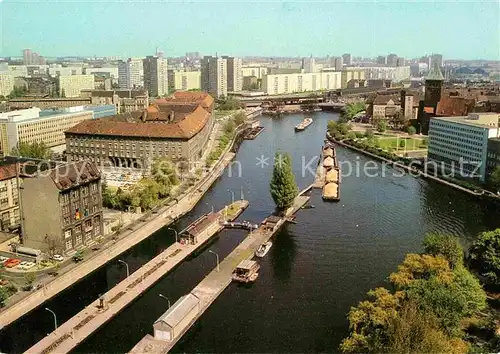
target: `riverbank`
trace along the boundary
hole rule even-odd
[[[176,203],[158,208],[146,214],[135,224],[123,226],[126,231],[120,233],[119,237],[102,245],[99,251],[75,266],[60,270],[60,274],[44,283],[41,289],[33,291],[0,309],[0,329],[6,326],[80,280],[130,248],[142,241],[163,227],[170,224],[192,210],[204,194],[219,177],[235,156],[232,150],[235,143],[244,130],[239,128],[235,133],[232,141],[226,148],[221,157],[212,167],[210,171],[196,184],[186,190],[183,196],[179,196]]]
[[[164,353],[170,351],[173,347],[202,315],[224,290],[228,287],[231,282],[232,273],[239,263],[246,259],[252,259],[256,251],[262,243],[266,242],[274,236],[286,222],[289,217],[293,215],[305,205],[311,197],[304,195],[312,189],[312,185],[304,189],[295,199],[293,204],[279,220],[271,231],[265,228],[262,224],[256,231],[250,232],[246,238],[204,279],[190,292],[200,300],[200,309],[197,315],[192,321],[184,323],[180,320],[180,324],[175,328],[175,334],[171,341],[159,340],[148,334],[129,352],[138,354],[147,352]]]
[[[228,216],[224,208],[210,218],[211,222],[201,229],[196,236],[196,244],[176,242],[114,287],[63,324],[32,347],[25,353],[66,353],[71,350],[143,293],[180,263],[203,245],[224,228],[223,223],[219,222],[220,217],[227,221],[232,221],[238,217],[248,205],[248,202],[243,200],[231,204],[228,209],[235,211]]]
[[[338,140],[334,138],[327,132],[326,135],[327,139],[339,145],[344,147],[358,152],[377,160],[382,161],[392,167],[400,168],[413,175],[427,179],[429,179],[477,197],[482,197],[487,198],[491,200],[500,200],[500,197],[497,196],[490,192],[485,194],[485,191],[478,192],[466,188],[457,184],[432,175],[417,168],[413,166],[409,166],[387,158],[378,155],[367,151],[351,144],[344,140]]]

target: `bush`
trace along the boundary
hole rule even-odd
[[[365,132],[364,136],[369,139],[374,137],[374,134],[373,129],[367,129]]]
[[[410,136],[415,134],[416,132],[416,131],[415,127],[411,126],[410,125],[407,129],[407,132]]]
[[[364,134],[361,132],[355,132],[355,134],[356,138],[357,138],[359,139],[364,137]]]
[[[357,135],[353,132],[352,131],[348,133],[347,136],[348,139],[353,140],[357,138]]]
[[[385,132],[387,127],[386,126],[386,122],[382,120],[380,120],[377,124],[377,131],[382,133]]]
[[[481,233],[478,238],[469,249],[469,254],[473,264],[479,270],[482,275],[486,277],[487,281],[492,284],[500,285],[500,228],[493,231]]]
[[[406,146],[406,141],[407,140],[404,139],[400,140],[399,145],[402,149],[403,148]]]

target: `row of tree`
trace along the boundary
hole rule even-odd
[[[495,323],[493,317],[484,315],[482,311],[487,307],[486,294],[479,281],[464,265],[463,251],[456,237],[444,234],[428,234],[423,242],[424,254],[408,254],[398,270],[390,275],[388,288],[380,287],[368,292],[369,300],[362,301],[348,313],[350,335],[343,340],[340,349],[344,352],[432,353],[465,353],[471,349],[471,344],[466,341],[466,334],[473,324],[482,323],[482,330],[487,330],[493,339],[485,350],[497,350],[500,343],[494,336]],[[470,253],[477,265],[491,281],[498,283],[500,272],[499,256],[500,252],[500,229],[490,233],[483,233],[471,248]]]

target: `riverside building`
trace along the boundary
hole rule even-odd
[[[457,177],[474,178],[482,182],[486,181],[488,148],[488,142],[490,138],[497,138],[499,135],[499,124],[500,114],[496,113],[472,113],[467,116],[457,117],[434,117],[430,119],[428,157],[429,161],[437,162],[439,166],[443,166],[445,172],[453,174]]]

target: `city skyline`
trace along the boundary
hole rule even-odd
[[[264,1],[257,3],[238,2],[238,6],[230,7],[225,2],[161,3],[126,3],[118,1],[105,3],[64,1],[43,1],[37,2],[4,0],[0,5],[3,24],[1,30],[0,56],[20,56],[23,49],[31,48],[44,56],[107,56],[138,57],[149,55],[158,47],[169,57],[182,56],[185,52],[196,51],[210,56],[216,53],[240,56],[294,57],[338,55],[348,51],[356,56],[373,57],[394,52],[402,57],[412,58],[440,52],[446,59],[500,59],[500,32],[497,25],[500,13],[498,1],[486,1],[479,3],[460,2],[392,1],[370,3],[360,2],[349,3],[337,2],[276,2]],[[180,21],[168,21],[168,14],[174,14]]]

